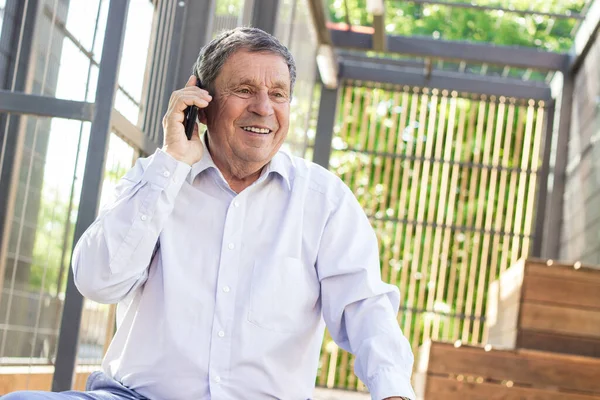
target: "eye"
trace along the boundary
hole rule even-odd
[[[245,94],[249,94],[251,93],[249,89],[245,88],[240,88],[242,89],[238,89],[238,93]]]
[[[277,91],[272,93],[271,96],[278,101],[282,101],[286,99],[287,99],[287,94],[281,91]]]

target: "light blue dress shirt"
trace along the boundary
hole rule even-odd
[[[158,400],[310,399],[313,394],[325,324],[338,345],[356,355],[355,373],[368,387],[374,400],[396,395],[416,398],[410,384],[414,355],[396,320],[399,303],[398,289],[381,281],[378,246],[375,234],[357,200],[340,179],[314,164],[280,151],[264,169],[258,181],[238,194],[231,190],[205,148],[203,159],[191,167],[158,150],[153,156],[139,160],[119,185],[115,201],[104,209],[78,242],[72,259],[76,285],[84,296],[100,303],[119,303],[117,317],[118,329],[103,363],[104,372],[146,397]]]

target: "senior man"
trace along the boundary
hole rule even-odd
[[[398,288],[381,282],[377,239],[359,203],[343,182],[322,167],[279,151],[288,133],[290,104],[296,74],[294,61],[288,49],[272,36],[255,28],[238,28],[223,33],[202,49],[186,87],[173,93],[163,123],[165,145],[152,156],[139,160],[121,181],[115,201],[103,209],[76,246],[72,260],[76,285],[85,297],[101,303],[118,303],[118,329],[103,362],[103,371],[94,373],[88,381],[87,392],[16,392],[5,400],[34,399],[308,399],[312,398],[325,324],[338,345],[356,355],[355,372],[369,389],[373,399],[415,399],[410,383],[413,361],[411,349],[395,320],[399,302]],[[199,108],[199,121],[208,128],[201,136],[197,126],[190,141],[184,133],[184,109],[193,105]],[[195,86],[199,77],[204,89]]]

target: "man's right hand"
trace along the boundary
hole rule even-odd
[[[184,125],[185,109],[193,105],[199,108],[206,108],[212,99],[208,92],[196,86],[196,78],[193,74],[187,81],[185,88],[173,92],[170,98],[168,109],[163,119],[163,130],[164,138],[162,150],[176,159],[191,165],[199,161],[203,155],[203,146],[199,136],[198,125],[195,123],[193,135],[190,140],[187,139]]]

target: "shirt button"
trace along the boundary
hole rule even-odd
[[[230,288],[229,286],[225,286],[224,285],[223,290],[225,293],[229,293],[230,292]]]
[[[228,248],[231,250],[233,250],[235,247],[234,243],[229,243]]]
[[[167,178],[171,175],[169,171],[164,171],[163,174],[163,176]]]
[[[145,215],[141,215],[140,219],[143,221],[146,221],[147,220],[147,216]]]
[[[219,331],[218,334],[219,337],[223,338],[225,336],[225,332],[223,331]]]
[[[220,376],[216,376],[214,379],[216,383],[220,383],[221,381],[221,380]]]
[[[234,205],[236,208],[240,206],[240,204],[237,200],[236,202],[235,200]]]

